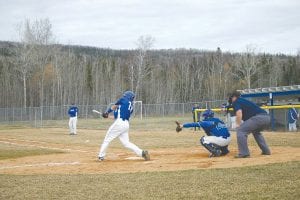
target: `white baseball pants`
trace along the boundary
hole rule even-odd
[[[293,123],[289,123],[289,131],[297,131],[296,121]]]
[[[119,137],[120,142],[124,145],[123,146],[131,150],[141,157],[142,155],[142,150],[134,144],[129,141],[129,133],[128,135],[129,127],[129,122],[126,120],[124,121],[120,118],[116,120],[115,121],[110,127],[107,132],[103,142],[101,146],[100,151],[98,156],[104,158],[106,155],[106,151],[111,141],[112,141],[116,138]]]
[[[231,141],[231,137],[226,138],[226,139],[222,137],[210,136],[206,136],[203,138],[203,142],[207,144],[215,144],[221,147],[223,147],[229,145],[230,141]]]
[[[77,130],[77,116],[75,117],[70,117],[69,122],[69,128],[71,135],[72,133],[77,134],[76,132]]]

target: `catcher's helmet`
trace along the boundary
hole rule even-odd
[[[123,97],[127,98],[128,100],[133,101],[135,97],[135,94],[131,91],[126,91],[123,93]]]
[[[209,118],[214,117],[214,112],[212,110],[208,109],[204,111],[202,115],[204,118],[205,119]]]

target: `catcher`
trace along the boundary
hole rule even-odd
[[[204,111],[202,115],[204,119],[205,120],[193,123],[186,123],[182,125],[178,121],[174,122],[177,124],[176,131],[179,132],[184,128],[198,127],[202,127],[205,132],[208,135],[206,136],[201,137],[200,142],[210,153],[209,157],[216,157],[223,156],[229,153],[228,146],[231,140],[230,133],[227,128],[224,122],[217,118],[214,118],[214,113],[212,110],[208,109],[209,110]]]

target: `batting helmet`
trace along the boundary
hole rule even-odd
[[[127,98],[128,100],[133,101],[135,97],[135,94],[131,91],[126,91],[123,93],[123,97]]]
[[[212,110],[208,109],[209,110],[205,110],[202,115],[204,118],[205,119],[209,118],[214,117],[214,112]]]

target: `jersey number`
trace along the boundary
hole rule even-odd
[[[132,102],[129,102],[129,103],[128,109],[131,113],[133,109],[132,105]]]

